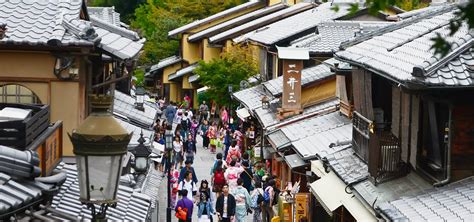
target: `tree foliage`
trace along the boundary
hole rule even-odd
[[[199,67],[194,70],[194,73],[199,75],[201,84],[209,87],[207,95],[218,104],[223,105],[228,105],[231,101],[227,86],[232,85],[233,91],[235,92],[240,90],[240,83],[242,80],[246,80],[257,73],[257,63],[253,58],[249,49],[244,47],[236,47],[236,49],[231,52],[222,54],[221,58],[211,60],[210,62],[201,61]]]

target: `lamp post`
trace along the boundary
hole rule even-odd
[[[111,114],[108,110],[111,106],[113,98],[109,96],[90,96],[92,112],[78,128],[74,130],[69,136],[73,145],[73,151],[76,156],[81,203],[86,205],[91,211],[93,221],[105,220],[107,207],[116,207],[117,201],[117,191],[122,168],[122,163],[123,157],[127,152],[127,146],[133,134],[129,134]],[[95,205],[99,206],[98,212]]]
[[[135,164],[134,169],[135,167],[136,172],[141,173],[146,172],[149,167],[149,163],[148,158],[151,153],[151,152],[144,144],[146,141],[143,136],[143,131],[142,131],[138,140],[139,144],[135,147],[132,153],[134,154],[135,158]]]
[[[166,216],[167,220],[165,221],[171,221],[171,214],[172,210],[171,205],[171,171],[170,173],[171,165],[171,161],[173,146],[172,148],[173,141],[173,137],[172,126],[168,124],[168,127],[165,133],[165,149],[168,155],[166,159],[168,164],[167,171],[167,196],[168,200],[167,207],[167,214]]]
[[[228,123],[230,128],[230,123],[231,123],[230,121],[232,117],[232,97],[233,87],[232,85],[228,85],[228,90],[230,99],[229,106],[229,116],[228,120],[229,121]]]
[[[268,109],[270,105],[269,102],[269,98],[267,96],[263,96],[261,100],[262,104],[262,109]]]
[[[143,107],[144,100],[145,90],[142,86],[138,86],[136,89],[135,93],[136,99],[135,103],[136,107],[136,109],[143,111],[144,111],[144,105]]]

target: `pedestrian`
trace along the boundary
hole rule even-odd
[[[179,220],[177,221],[182,222],[190,222],[192,221],[192,217],[193,209],[194,205],[192,200],[188,198],[189,194],[188,195],[188,190],[184,189],[181,191],[182,199],[178,200],[176,205],[175,210],[177,213],[184,214],[185,217],[183,218],[178,218]],[[186,213],[181,213],[181,212],[185,212]]]
[[[252,171],[252,165],[249,158],[250,158],[250,156],[248,152],[243,152],[241,156],[242,159],[241,160],[242,165],[245,161],[246,162],[248,163],[248,167],[251,173]]]
[[[183,144],[180,136],[175,136],[175,141],[173,141],[174,160],[174,164],[176,169],[178,169],[178,165],[179,163],[179,168],[183,167],[182,166],[183,158]]]
[[[191,179],[193,179],[193,175],[191,171],[186,171],[185,174],[185,179],[179,182],[178,188],[178,192],[179,191],[187,190],[187,198],[191,200],[195,199],[193,198],[197,193],[198,189],[196,183]]]
[[[220,115],[222,123],[222,124],[227,123],[228,123],[229,118],[228,113],[225,106],[224,106],[221,108]]]
[[[243,181],[243,186],[249,193],[253,190],[252,183],[253,178],[252,173],[252,172],[249,167],[249,162],[242,162],[243,171],[240,175],[240,179],[244,180]]]
[[[212,206],[212,202],[210,199],[210,197],[206,196],[209,194],[205,193],[202,193],[200,196],[199,202],[197,203],[198,213],[198,222],[206,222],[210,221],[211,222],[213,221],[213,216],[211,215],[215,214],[214,208]]]
[[[181,119],[180,124],[181,128],[180,133],[183,139],[184,138],[189,138],[187,137],[188,135],[190,130],[191,122],[189,118],[188,117],[188,113],[186,112],[184,112],[184,114]]]
[[[196,153],[196,147],[195,143],[193,139],[193,137],[190,133],[190,136],[189,134],[187,140],[184,144],[185,154],[186,161],[190,161],[192,162],[194,161],[194,157]]]
[[[231,161],[235,159],[238,162],[240,162],[241,156],[241,154],[239,146],[237,146],[237,142],[236,141],[232,141],[230,146],[229,149],[228,154],[226,160],[227,164],[230,164]]]
[[[203,122],[201,126],[200,127],[200,134],[202,135],[203,143],[203,147],[204,149],[208,149],[209,147],[209,137],[207,136],[208,134],[209,127],[208,122],[207,120],[203,120]]]
[[[170,182],[172,190],[171,195],[171,201],[172,207],[174,207],[176,202],[177,202],[177,198],[179,191],[178,192],[179,180],[179,171],[172,166],[170,173]]]
[[[213,173],[212,180],[211,178],[212,187],[212,191],[215,192],[217,197],[219,197],[221,190],[222,192],[222,187],[226,184],[225,173],[223,167],[222,169],[222,164],[223,164],[222,160],[218,160],[217,163],[216,167]]]
[[[191,119],[191,129],[190,131],[193,137],[193,141],[196,142],[196,136],[198,133],[198,126],[199,126],[195,116],[194,115]]]
[[[199,123],[202,123],[203,120],[207,120],[208,116],[209,107],[208,106],[206,103],[207,102],[203,100],[201,105],[199,107],[199,113],[200,117],[199,119]]]
[[[217,126],[216,122],[213,122],[212,126],[210,127],[208,132],[208,136],[210,140],[210,151],[211,153],[215,153],[216,152],[217,138]]]
[[[264,190],[264,195],[265,199],[262,212],[263,220],[267,222],[271,222],[272,219],[275,214],[274,213],[273,208],[273,204],[275,196],[274,188],[275,184],[275,180],[271,179],[267,182],[267,185],[265,189]]]
[[[213,166],[211,168],[210,175],[214,175],[216,169],[218,164],[220,163],[222,168],[223,168],[222,163],[223,165],[222,158],[223,158],[222,153],[217,153],[216,156],[216,160],[214,160]],[[219,162],[220,161],[222,162]]]
[[[204,193],[206,194],[209,201],[212,201],[211,190],[209,186],[209,182],[206,180],[202,180],[198,191],[199,193],[199,195],[203,195]]]
[[[246,222],[245,218],[248,212],[251,212],[250,208],[251,202],[251,200],[249,192],[241,185],[243,185],[243,181],[240,177],[237,181],[237,185],[236,189],[232,190],[231,189],[232,196],[233,195],[236,201],[236,207],[235,216],[236,222]]]
[[[226,130],[226,134],[224,138],[224,143],[225,147],[224,152],[224,158],[226,159],[228,154],[229,148],[231,145],[232,141],[231,132],[230,130]]]
[[[172,124],[175,117],[176,113],[177,112],[176,107],[175,107],[173,102],[170,102],[165,110],[165,116],[167,120],[168,123]]]
[[[188,161],[185,161],[185,167],[183,167],[180,171],[179,177],[179,181],[181,181],[185,179],[186,170],[192,173],[192,179],[194,183],[197,183],[198,181],[194,168],[192,166],[193,163],[194,162],[186,160]]]
[[[222,187],[222,195],[221,195],[217,198],[216,205],[216,211],[220,222],[229,222],[234,221],[235,215],[236,206],[236,202],[234,197],[233,195],[229,193],[229,187],[227,184]]]
[[[254,185],[255,189],[252,191],[251,198],[252,200],[251,207],[253,211],[253,222],[262,222],[262,211],[264,199],[263,194],[264,196],[264,191],[263,191],[261,182],[260,181],[256,181]]]
[[[230,166],[226,169],[224,176],[225,174],[225,178],[231,190],[235,189],[237,186],[237,181],[243,171],[243,168],[239,167],[236,166],[236,162],[237,161],[233,160],[230,162]]]

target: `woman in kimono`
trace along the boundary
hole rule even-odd
[[[251,203],[251,198],[247,190],[241,185],[243,185],[243,181],[241,178],[237,179],[237,186],[235,189],[231,190],[231,193],[234,197],[236,201],[236,205],[235,220],[237,222],[246,222],[247,209],[250,209]]]
[[[240,175],[243,171],[243,168],[239,166],[238,168],[236,165],[237,164],[235,160],[234,160],[230,162],[229,168],[227,168],[224,174],[226,180],[229,186],[230,191],[231,191],[237,188],[237,181],[239,177],[240,179]]]

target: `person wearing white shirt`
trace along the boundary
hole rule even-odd
[[[197,193],[198,189],[195,183],[193,182],[192,177],[192,172],[188,171],[187,171],[185,175],[186,175],[185,179],[179,183],[178,187],[178,191],[185,189],[188,191],[187,198],[190,200],[194,200],[194,198],[193,198]]]

